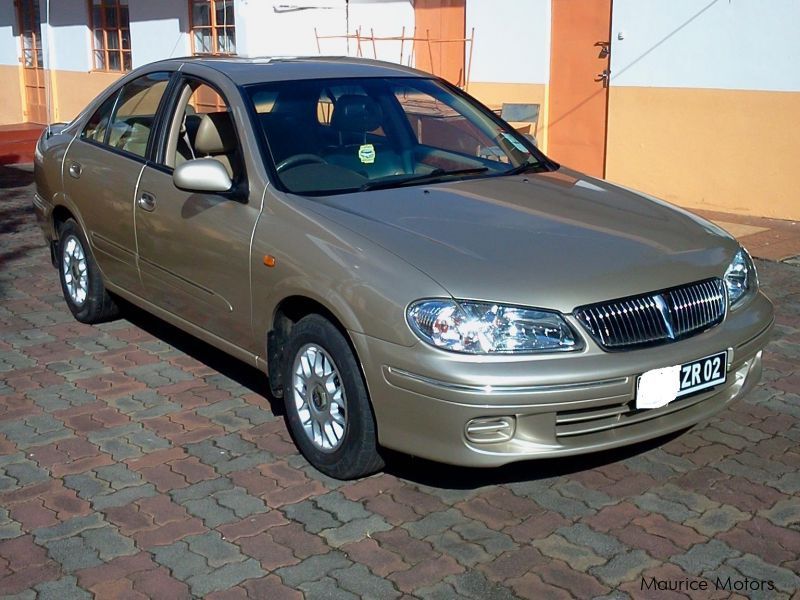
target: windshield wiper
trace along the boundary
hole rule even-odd
[[[389,179],[385,178],[365,183],[358,190],[363,191],[379,189],[384,189],[431,182],[447,177],[482,173],[488,171],[488,167],[478,167],[453,170],[436,169],[429,173]]]
[[[530,163],[526,162],[511,169],[498,174],[498,176],[510,176],[533,172],[533,173],[547,171],[547,166],[541,162]]]

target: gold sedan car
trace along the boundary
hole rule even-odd
[[[35,207],[70,309],[79,322],[94,323],[116,316],[119,296],[267,373],[273,395],[284,398],[287,423],[301,452],[321,471],[338,478],[355,478],[382,468],[382,446],[455,465],[493,466],[524,459],[580,454],[629,444],[685,428],[711,416],[752,389],[761,375],[761,354],[773,325],[773,307],[760,291],[752,258],[731,236],[709,222],[660,201],[559,166],[545,156],[527,139],[463,92],[432,76],[392,64],[350,59],[205,59],[166,60],[134,71],[99,96],[71,123],[50,128],[37,143]]]

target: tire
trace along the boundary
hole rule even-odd
[[[89,325],[110,320],[118,315],[118,308],[104,286],[101,273],[91,253],[85,236],[74,219],[68,219],[59,227],[58,256],[57,262],[62,290],[66,303],[76,320]]]
[[[284,368],[284,399],[287,424],[297,446],[308,461],[322,473],[338,479],[352,479],[365,476],[381,469],[384,463],[378,452],[376,425],[367,390],[356,359],[347,341],[337,328],[322,316],[314,314],[305,317],[296,323],[292,329],[286,348]]]

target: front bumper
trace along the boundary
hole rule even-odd
[[[491,467],[525,459],[574,455],[627,445],[687,428],[709,417],[750,391],[761,377],[761,351],[769,341],[773,324],[773,309],[769,300],[760,292],[745,306],[729,313],[722,324],[690,339],[652,348],[616,353],[603,352],[585,335],[586,348],[581,352],[531,356],[468,356],[441,351],[422,343],[408,348],[357,333],[350,333],[362,364],[375,411],[380,442],[385,447],[450,464]],[[728,378],[724,384],[652,410],[634,410],[634,393],[637,377],[647,370],[689,362],[728,349]],[[475,420],[487,434],[476,433],[475,422],[468,432],[467,425]]]

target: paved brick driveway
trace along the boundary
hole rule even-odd
[[[778,305],[778,333],[766,356],[765,383],[747,399],[713,421],[661,443],[586,458],[530,463],[492,471],[454,469],[404,457],[392,457],[386,473],[346,485],[320,475],[297,454],[259,374],[136,310],[124,320],[96,327],[81,326],[69,316],[30,210],[31,173],[2,167],[0,178],[0,593],[27,598],[123,598],[204,596],[218,598],[335,598],[370,597],[462,598],[640,596],[642,577],[664,580],[725,581],[742,588],[770,579],[776,591],[747,592],[743,595],[774,597],[797,595],[800,564],[800,424],[800,268],[761,262],[762,283]],[[671,598],[671,593],[650,591],[648,597]]]

